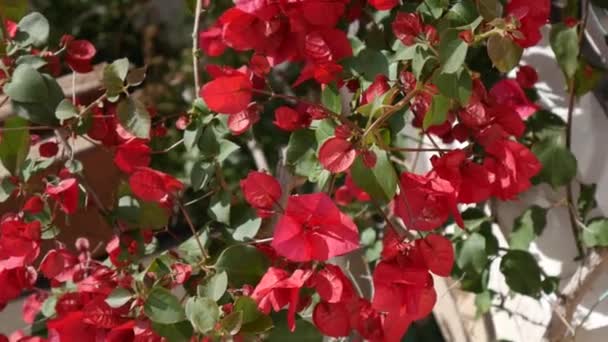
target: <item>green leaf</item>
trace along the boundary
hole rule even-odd
[[[456,262],[459,267],[464,270],[472,270],[479,275],[483,270],[487,264],[486,243],[486,239],[480,233],[472,233],[462,244],[457,256]]]
[[[234,311],[224,317],[220,322],[220,327],[230,335],[236,335],[240,330],[242,326],[243,320],[243,313],[239,311]]]
[[[579,62],[575,76],[575,90],[576,96],[580,97],[593,90],[598,84],[601,80],[605,72],[605,70],[598,68],[593,66],[581,57]]]
[[[462,66],[466,57],[468,49],[468,44],[458,37],[459,32],[455,30],[451,30],[444,34],[441,40],[439,48],[439,56],[442,67],[442,72],[448,74],[457,72]]]
[[[295,131],[291,135],[287,146],[286,155],[286,160],[289,165],[294,165],[308,154],[314,154],[317,145],[317,141],[315,137],[315,132],[311,130],[307,129],[303,129]]]
[[[151,119],[146,107],[140,102],[131,98],[128,98],[121,101],[118,105],[117,110],[118,118],[125,129],[137,137],[145,139],[150,138]]]
[[[216,221],[230,226],[231,193],[227,191],[221,191],[216,193],[211,197],[208,211],[211,218]]]
[[[474,1],[470,0],[466,0],[457,3],[451,7],[446,16],[447,19],[449,20],[452,27],[460,27],[468,25],[474,22],[479,16],[476,6]]]
[[[478,208],[472,207],[466,209],[461,215],[463,219],[465,226],[468,231],[473,231],[478,229],[484,222],[488,222],[490,218],[485,214],[483,210]]]
[[[424,0],[418,7],[418,11],[425,15],[430,17],[434,19],[439,19],[442,15],[444,11],[449,5],[449,0]]]
[[[10,117],[5,121],[4,128],[8,129],[3,132],[0,142],[0,160],[2,164],[11,174],[15,176],[19,174],[30,149],[30,135],[28,129],[27,130],[28,123],[25,119],[18,117]]]
[[[500,71],[505,73],[509,71],[519,64],[523,52],[523,48],[514,42],[511,38],[497,34],[493,34],[488,40],[487,45],[487,52],[494,66]]]
[[[126,80],[128,85],[131,86],[137,86],[141,84],[142,84],[146,77],[147,71],[147,66],[137,68],[130,71],[127,76]]]
[[[568,184],[576,175],[577,169],[577,161],[571,151],[557,143],[552,139],[546,139],[532,146],[532,151],[537,157],[542,165],[542,170],[537,176],[540,180],[549,184],[554,188]]]
[[[330,110],[336,113],[341,113],[342,109],[342,105],[340,95],[338,90],[335,86],[331,85],[327,85],[323,90],[321,94],[321,100],[323,105]]]
[[[366,80],[372,83],[377,74],[389,74],[389,62],[387,57],[379,51],[366,48],[351,60],[351,66],[355,73],[355,74],[360,75]]]
[[[419,45],[416,49],[416,52],[412,61],[412,71],[418,81],[422,80],[423,73],[427,64],[433,57],[421,47]]]
[[[213,163],[202,161],[197,161],[193,166],[191,170],[190,177],[192,190],[197,191],[204,189],[207,185],[207,184],[214,175],[215,173],[215,167]]]
[[[41,312],[45,317],[49,318],[55,315],[56,313],[56,305],[58,300],[58,296],[49,296],[43,303],[41,308]]]
[[[7,176],[0,181],[0,203],[2,203],[8,200],[16,187],[15,186]]]
[[[377,235],[375,229],[371,227],[369,227],[362,231],[360,236],[360,240],[362,245],[367,246],[371,245],[376,241],[376,237]]]
[[[225,271],[215,274],[208,279],[207,279],[205,283],[197,288],[197,292],[198,296],[202,297],[206,297],[211,299],[217,301],[223,296],[226,291],[228,283],[228,278],[227,273]]]
[[[21,64],[15,69],[11,78],[11,81],[4,86],[4,92],[14,101],[28,103],[43,103],[48,100],[48,90],[42,74],[28,64]]]
[[[220,144],[212,126],[209,125],[204,128],[200,137],[198,140],[198,146],[202,156],[205,158],[213,158],[217,156],[220,152]]]
[[[76,108],[69,99],[63,99],[59,104],[55,111],[55,117],[60,120],[60,123],[63,124],[65,120],[72,119],[70,118],[78,117],[79,114]]]
[[[185,320],[174,324],[163,324],[152,322],[151,327],[156,333],[162,337],[166,338],[168,342],[189,342],[193,334],[193,329],[191,323]]]
[[[586,184],[580,183],[580,192],[577,203],[577,206],[580,217],[586,219],[589,212],[597,207],[597,202],[595,198],[596,194],[596,188],[597,188],[596,184]]]
[[[466,105],[468,102],[472,92],[472,80],[469,72],[465,69],[461,69],[460,72],[450,74],[442,73],[437,74],[434,78],[434,83],[442,94],[450,98],[458,101],[462,105]]]
[[[253,246],[245,245],[233,245],[223,251],[218,258],[215,267],[218,272],[227,271],[229,282],[232,286],[239,287],[245,284],[257,284],[269,266],[269,262],[266,256]]]
[[[159,204],[155,202],[141,202],[138,220],[138,224],[139,228],[143,228],[162,229],[167,226],[169,219],[169,214],[166,209]]]
[[[118,98],[123,91],[125,78],[126,79],[129,67],[129,60],[126,58],[125,58],[114,61],[112,64],[106,65],[103,71],[103,84],[107,92],[108,97],[110,100]]]
[[[146,299],[144,306],[144,313],[151,321],[163,324],[172,324],[177,323],[185,319],[184,311],[180,303],[179,299],[166,289],[161,287],[154,287]]]
[[[258,217],[252,217],[240,225],[236,228],[233,234],[233,238],[237,241],[247,241],[252,239],[255,237],[261,226],[262,220]]]
[[[494,19],[502,16],[502,3],[498,0],[479,0],[477,3],[479,12],[486,21],[490,21]]]
[[[608,246],[608,219],[603,218],[603,219],[594,220],[586,227],[584,229],[582,233],[582,240],[586,246],[591,247],[602,246]]]
[[[321,146],[324,141],[334,136],[336,125],[332,119],[326,119],[319,121],[317,126],[314,132],[315,134],[317,144],[315,146]]]
[[[220,311],[216,302],[210,298],[198,297],[190,297],[186,303],[185,308],[185,312],[186,316],[196,331],[204,334],[212,330],[219,319]]]
[[[481,293],[480,293],[475,296],[475,304],[477,309],[476,313],[476,317],[479,317],[489,311],[492,305],[492,295],[490,291],[485,291]]]
[[[25,56],[21,56],[15,61],[16,65],[19,65],[24,64],[29,66],[35,69],[39,69],[44,66],[48,64],[46,60],[43,58],[39,56],[29,55],[23,55]]]
[[[361,156],[357,157],[351,169],[352,178],[356,185],[368,193],[373,198],[381,203],[387,203],[391,201],[395,195],[397,187],[398,178],[394,168],[386,152],[375,146],[370,150],[375,153],[377,157],[376,165],[371,170],[364,164]]]
[[[29,5],[29,1],[25,0],[2,0],[0,3],[0,13],[2,13],[5,19],[9,19],[13,21],[17,21],[21,18],[27,13]]]
[[[537,297],[541,290],[541,270],[533,256],[528,252],[520,250],[511,250],[504,255],[500,264],[500,270],[505,277],[506,282],[512,291],[533,297]]]
[[[15,40],[21,46],[28,46],[32,45],[37,47],[41,47],[45,46],[49,37],[50,29],[48,20],[40,13],[36,12],[32,12],[20,20],[18,24],[18,31]]]
[[[235,301],[233,310],[238,311],[243,313],[243,323],[245,324],[253,322],[263,315],[259,310],[255,301],[250,297],[242,296]]]
[[[184,146],[188,152],[192,151],[197,145],[202,133],[203,129],[197,125],[198,121],[195,121],[187,127],[184,131],[183,140],[184,138]]]
[[[513,230],[510,235],[509,240],[509,244],[512,249],[516,249],[527,250],[530,244],[536,237],[541,235],[546,225],[546,218],[547,210],[536,205],[533,205],[527,209],[524,213],[515,220]]]
[[[119,308],[124,305],[128,302],[133,298],[133,294],[128,290],[124,288],[119,287],[114,289],[108,296],[105,301],[111,308]]]
[[[22,90],[27,92],[30,91],[30,95],[34,102],[21,102],[13,99],[12,101],[14,113],[28,120],[41,125],[54,126],[58,124],[58,121],[55,116],[55,111],[60,102],[65,98],[62,90],[55,79],[46,74],[41,74],[45,88],[44,92],[40,93],[33,93],[27,86]],[[22,65],[17,68],[31,68],[26,65]],[[5,91],[9,85],[8,83],[5,87]],[[10,83],[12,88],[12,83]],[[23,86],[24,84],[19,85]]]
[[[441,94],[437,94],[433,96],[428,112],[425,114],[423,122],[423,129],[426,130],[431,127],[437,125],[443,124],[447,118],[447,114],[450,108],[451,103],[449,98]]]
[[[541,285],[542,287],[543,292],[547,294],[551,294],[555,292],[559,287],[560,278],[556,277],[551,277],[549,276],[544,278]]]
[[[551,46],[555,54],[558,63],[565,75],[567,79],[571,79],[575,74],[577,70],[578,62],[579,48],[577,26],[573,27],[569,27],[562,23],[552,25],[550,40]]]
[[[237,144],[229,140],[225,139],[221,139],[219,142],[219,153],[215,159],[219,162],[217,163],[222,163],[224,161],[233,153],[239,150],[240,146]]]
[[[394,62],[404,60],[411,60],[414,58],[418,44],[414,44],[410,46],[406,46],[403,44],[398,40],[396,40],[395,43],[394,47],[395,53],[391,58],[391,62]]]
[[[178,251],[183,258],[190,263],[195,263],[200,262],[202,257],[202,253],[198,244],[197,240],[195,236],[192,236],[178,247]],[[198,239],[199,239],[203,247],[206,248],[209,240],[209,234],[207,228],[203,228],[202,231],[197,232]]]
[[[313,324],[305,320],[297,319],[296,324],[295,331],[291,332],[287,326],[286,322],[281,322],[281,324],[277,324],[268,337],[267,342],[283,342],[287,341],[292,342],[319,342],[323,341],[323,336]]]

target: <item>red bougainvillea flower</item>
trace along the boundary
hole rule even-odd
[[[275,110],[275,119],[273,123],[282,130],[290,132],[300,129],[305,128],[309,126],[311,122],[311,118],[306,112],[293,109],[289,107],[285,106],[281,106]]]
[[[351,281],[349,280],[340,267],[328,263],[323,269],[314,274],[311,280],[313,286],[317,291],[321,299],[326,302],[331,303],[345,302],[353,298],[355,294]]]
[[[432,230],[437,228],[443,224],[448,218],[452,214],[458,224],[462,227],[463,223],[456,205],[457,192],[451,184],[451,183],[437,176],[437,174],[432,172],[426,175],[418,175],[406,172],[401,175],[400,190],[399,194],[395,199],[395,212],[404,222],[409,229],[420,230]]]
[[[388,80],[387,76],[383,75],[377,75],[375,78],[373,83],[363,92],[361,102],[362,105],[373,102],[375,98],[380,96],[387,92],[390,88],[390,85],[388,84]]]
[[[279,182],[272,176],[262,172],[251,171],[245,179],[241,180],[240,185],[246,200],[257,212],[259,217],[268,217],[274,213],[274,206],[279,202],[282,192]]]
[[[326,140],[321,146],[319,150],[319,161],[324,168],[333,173],[339,173],[348,170],[356,158],[356,151],[353,145],[347,140],[335,137],[333,137]]]
[[[66,53],[66,61],[69,66],[76,72],[81,73],[87,73],[92,71],[92,67],[91,63],[97,52],[95,47],[92,43],[87,40],[72,40],[67,44]]]
[[[451,241],[441,235],[433,234],[429,234],[423,239],[416,239],[415,244],[416,248],[419,250],[428,269],[435,274],[440,276],[447,277],[451,274],[454,262],[454,250]]]
[[[250,14],[257,16],[261,19],[266,20],[270,19],[279,13],[279,1],[271,0],[234,0],[235,7],[244,12]]]
[[[516,75],[516,80],[521,87],[525,89],[533,88],[538,81],[539,77],[536,71],[533,67],[527,65],[519,66],[519,69]]]
[[[321,84],[328,84],[339,79],[339,77],[343,70],[343,68],[341,65],[334,62],[329,62],[325,63],[318,64],[312,63],[307,63],[302,70],[299,76],[293,85],[295,87],[308,80],[313,79]]]
[[[251,101],[252,97],[252,82],[244,75],[219,77],[209,82],[202,87],[200,94],[209,108],[215,112],[227,114],[235,114],[246,109]]]
[[[271,309],[275,311],[279,311],[288,304],[288,315],[287,313],[288,326],[292,332],[295,330],[295,314],[298,308],[298,304],[300,296],[300,290],[313,274],[312,270],[297,269],[291,275],[285,270],[273,267],[270,267],[260,281],[251,296],[258,304],[258,308],[265,314],[269,314]]]
[[[114,157],[114,164],[123,172],[129,174],[139,167],[145,167],[149,165],[151,160],[151,149],[147,144],[140,140],[132,140],[119,146]]]
[[[260,120],[260,105],[254,103],[250,103],[248,107],[244,110],[234,114],[229,115],[227,123],[229,129],[233,135],[240,135],[244,133],[256,123]]]
[[[18,297],[25,290],[31,289],[37,278],[37,272],[31,267],[24,267],[20,261],[14,259],[0,260],[0,284],[2,284],[2,291],[0,291],[0,307],[4,307],[9,301]]]
[[[485,166],[478,164],[468,159],[465,152],[461,150],[455,150],[440,156],[434,156],[430,159],[433,165],[433,170],[442,178],[450,182],[457,191],[458,195],[457,199],[459,203],[478,203],[486,200],[490,197],[492,190],[493,174],[486,169]]]
[[[350,318],[347,306],[342,303],[319,302],[315,307],[313,313],[313,322],[315,325],[324,335],[334,337],[341,337],[349,335],[351,328]]]
[[[399,0],[368,0],[369,4],[379,11],[390,10],[395,7],[399,4]]]
[[[348,57],[352,56],[352,49],[345,32],[337,29],[327,29],[310,32],[306,35],[304,41],[304,54],[309,61],[315,64],[321,64],[333,61],[338,61]]]
[[[61,210],[67,214],[72,214],[76,212],[78,208],[79,195],[78,184],[77,180],[74,178],[68,178],[59,182],[57,185],[47,184],[45,192],[48,196],[56,201],[59,205]]]
[[[489,94],[491,101],[499,106],[509,106],[516,110],[519,115],[523,120],[534,114],[539,108],[537,105],[530,101],[518,83],[518,82],[512,79],[503,79],[495,84],[490,91]]]
[[[49,296],[47,293],[40,291],[34,293],[27,297],[23,304],[22,314],[24,323],[32,324],[35,320],[36,316],[40,311],[44,302]]]
[[[414,44],[417,36],[423,32],[423,25],[421,19],[417,13],[411,13],[399,12],[395,18],[392,24],[392,28],[395,35],[404,45],[409,46]]]
[[[74,273],[77,271],[76,267],[79,262],[78,257],[73,254],[65,248],[58,249],[54,249],[48,252],[43,259],[39,267],[39,271],[47,278],[53,281],[54,284],[61,283],[73,280]]]
[[[222,39],[222,29],[219,25],[214,25],[208,29],[199,33],[199,44],[201,48],[205,54],[212,57],[216,57],[221,55],[225,52],[226,46]]]
[[[370,200],[370,196],[364,191],[357,186],[354,182],[350,173],[346,175],[345,184],[338,188],[335,194],[336,202],[340,205],[349,205],[352,201],[365,202]]]
[[[277,223],[272,244],[278,254],[290,260],[298,262],[304,262],[313,260],[324,261],[336,256],[345,254],[359,247],[359,236],[357,228],[353,221],[346,215],[342,213],[325,193],[316,193],[305,195],[294,195],[289,198],[286,210]]]
[[[503,200],[509,200],[515,198],[518,194],[527,190],[531,185],[530,178],[536,175],[542,169],[542,165],[531,151],[516,141],[506,140],[499,140],[486,147],[487,156],[483,163],[495,176],[495,180],[493,186],[493,195]]]
[[[40,144],[39,149],[39,153],[41,157],[47,158],[51,158],[55,156],[58,152],[58,146],[56,142],[52,141],[50,141]]]
[[[43,210],[44,206],[44,202],[40,196],[33,196],[27,200],[22,209],[23,211],[31,214],[35,214],[39,213]]]
[[[164,202],[172,195],[183,189],[183,184],[175,178],[162,172],[145,167],[138,167],[131,175],[129,179],[129,183],[134,195],[145,201],[158,202]]]
[[[83,311],[74,311],[48,321],[47,325],[50,341],[71,341],[94,342],[96,341],[97,329],[91,325],[83,322],[84,315]]]
[[[549,17],[551,4],[551,0],[541,0],[532,2],[527,0],[512,0],[507,3],[505,10],[505,17],[512,17],[518,20],[520,24],[519,31],[525,36],[521,39],[514,39],[521,47],[525,48],[536,45],[540,41],[541,37],[540,28],[547,23]]]
[[[1,235],[0,244],[0,258],[9,258],[23,264],[28,264],[33,262],[38,256],[40,251],[41,225],[39,221],[26,222],[16,217],[7,217],[0,224],[0,231]]]
[[[6,19],[5,18],[4,23],[9,38],[14,39],[16,35],[18,30],[18,26],[16,22]]]

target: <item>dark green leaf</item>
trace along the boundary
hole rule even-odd
[[[69,99],[65,99],[61,101],[56,109],[55,114],[56,118],[59,119],[61,124],[66,120],[76,117],[78,117],[78,112],[76,108]]]
[[[296,322],[295,332],[291,332],[287,326],[286,322],[281,322],[281,324],[277,324],[268,337],[267,342],[283,342],[287,341],[294,342],[319,342],[323,341],[323,336],[310,322],[299,319]]]
[[[234,311],[224,317],[220,322],[221,328],[225,331],[230,335],[236,335],[240,330],[242,326],[243,320],[243,313],[239,311]]]
[[[580,217],[586,219],[589,212],[597,207],[597,202],[595,198],[596,194],[596,188],[597,188],[596,184],[584,184],[580,183],[580,192],[577,203],[577,206]]]
[[[149,294],[144,304],[144,313],[151,321],[163,324],[170,324],[177,323],[185,319],[184,311],[180,303],[178,298],[166,289],[161,287],[155,287]]]
[[[27,130],[28,123],[25,119],[18,117],[10,117],[5,121],[4,128],[8,129],[3,132],[1,141],[0,142],[0,160],[3,166],[13,175],[18,175],[22,168],[30,148],[30,135],[28,129]]]
[[[220,312],[217,303],[213,300],[209,298],[199,297],[190,297],[186,303],[185,308],[185,312],[186,316],[196,331],[204,334],[212,330],[219,319]]]
[[[441,94],[437,94],[433,96],[428,112],[425,114],[423,122],[423,129],[426,130],[431,127],[437,125],[443,124],[447,118],[447,114],[450,108],[451,103],[449,98]]]
[[[376,165],[370,170],[363,162],[361,156],[357,157],[351,169],[351,173],[353,180],[357,186],[364,190],[374,199],[382,203],[387,203],[391,201],[396,192],[398,178],[394,168],[386,152],[375,146],[371,150],[376,154],[377,160]]]
[[[263,314],[259,310],[255,301],[251,297],[243,296],[238,298],[235,302],[233,310],[238,311],[243,313],[243,323],[245,324],[253,322],[257,320]]]
[[[604,219],[593,220],[588,226],[584,228],[582,235],[582,240],[586,246],[591,247],[602,246],[600,247],[608,246],[608,219],[602,218]]]
[[[126,58],[125,58],[114,61],[112,64],[106,65],[103,71],[103,84],[107,92],[108,97],[110,100],[115,99],[122,93],[124,86],[124,82],[126,78],[128,72],[129,66],[129,60]]]
[[[224,250],[218,258],[215,267],[218,272],[226,271],[228,275],[229,283],[236,287],[240,287],[245,284],[256,284],[261,278],[266,271],[269,265],[267,257],[256,248],[248,245],[233,245]],[[243,262],[245,260],[248,262]]]
[[[389,74],[389,62],[387,57],[379,51],[366,48],[363,50],[355,57],[350,61],[352,62],[351,66],[355,73],[362,76],[366,80],[372,83],[377,74]]]
[[[163,324],[152,322],[151,327],[156,333],[162,337],[166,338],[168,342],[189,342],[193,334],[193,330],[192,326],[189,321],[182,321],[175,324]]]
[[[18,24],[18,31],[15,40],[22,46],[27,46],[32,45],[38,47],[46,46],[50,31],[49,21],[41,14],[37,12],[32,12],[20,20]]]
[[[461,247],[458,252],[456,262],[459,267],[464,270],[472,270],[479,275],[483,270],[487,263],[486,244],[486,240],[483,235],[477,233],[473,233],[463,242]]]
[[[215,133],[211,125],[205,127],[198,141],[198,146],[202,156],[206,158],[213,158],[217,156],[220,152],[220,144],[218,138]]]
[[[461,69],[466,57],[468,49],[468,44],[460,38],[458,34],[459,32],[455,30],[451,30],[444,34],[441,40],[439,48],[439,56],[442,67],[442,73],[454,73]]]
[[[472,80],[469,72],[465,69],[461,69],[460,72],[451,74],[441,73],[437,74],[434,79],[434,83],[442,94],[459,102],[460,104],[465,105],[468,103],[472,90]]]
[[[460,27],[468,25],[472,23],[477,19],[479,15],[474,1],[470,0],[465,0],[461,2],[457,2],[454,6],[452,6],[445,17],[449,20],[452,27]]]
[[[294,165],[300,160],[307,154],[314,154],[317,145],[317,141],[315,137],[315,132],[311,130],[305,129],[295,131],[291,135],[287,146],[286,157],[287,161],[290,165]]]
[[[582,96],[591,91],[596,87],[602,78],[605,73],[605,70],[595,67],[585,61],[584,58],[580,58],[580,60],[576,71],[575,78],[575,92],[578,97]]]
[[[547,210],[536,205],[533,205],[527,209],[524,213],[515,220],[513,230],[510,235],[509,240],[510,247],[513,249],[527,250],[531,242],[537,237],[541,235],[545,227]]]
[[[29,55],[23,55],[25,56],[21,56],[15,61],[16,65],[19,65],[24,64],[29,66],[35,69],[38,69],[46,65],[47,65],[47,61],[43,58],[39,56]]]
[[[225,139],[221,139],[219,143],[219,154],[218,154],[216,159],[218,163],[222,163],[224,161],[233,153],[239,150],[240,146],[233,142],[229,140]]]
[[[198,296],[202,297],[206,297],[214,301],[218,301],[222,297],[226,291],[228,283],[228,277],[225,271],[215,274],[206,280],[204,284],[200,285],[197,290]]]
[[[487,47],[488,54],[494,66],[500,71],[505,73],[509,71],[519,64],[523,51],[524,50],[509,37],[496,34],[488,38]]]
[[[465,226],[469,231],[473,231],[478,229],[483,223],[489,221],[489,217],[485,214],[483,210],[476,208],[472,207],[466,209],[461,215],[463,219]]]
[[[547,294],[551,294],[555,292],[559,287],[560,278],[556,277],[545,277],[542,282],[542,288],[543,292]]]
[[[144,105],[140,102],[131,98],[127,98],[120,102],[117,109],[118,118],[125,129],[137,137],[145,139],[148,139],[150,135],[151,121],[150,115]]]
[[[16,187],[8,177],[4,177],[0,182],[0,203],[2,203],[8,200],[15,189]]]
[[[341,113],[342,105],[340,95],[338,90],[335,86],[331,85],[327,85],[323,90],[321,96],[322,104],[327,108],[332,111],[336,113]]]
[[[486,21],[490,21],[494,19],[502,16],[502,3],[498,0],[479,0],[477,4],[479,12]]]
[[[220,191],[213,195],[210,200],[209,210],[209,214],[212,219],[218,222],[228,225],[230,224],[231,195],[231,193],[227,191]]]
[[[554,188],[568,184],[576,175],[577,169],[577,161],[571,151],[557,143],[552,139],[546,139],[536,144],[532,148],[532,152],[536,155],[542,165],[542,170],[537,176],[540,180],[549,184]]]
[[[562,23],[552,25],[550,38],[551,46],[555,54],[558,63],[568,80],[575,76],[578,64],[579,46],[578,39],[577,26],[573,27],[570,27]]]
[[[449,0],[424,0],[418,7],[418,11],[420,11],[423,15],[428,16],[434,19],[439,19],[442,15],[444,11],[449,5]]]
[[[511,250],[504,255],[500,264],[500,270],[505,277],[506,282],[512,291],[522,294],[537,297],[541,290],[541,270],[533,256],[529,252],[518,250]]]
[[[481,293],[480,293],[475,296],[475,304],[477,309],[476,313],[476,317],[479,317],[489,311],[492,305],[492,293],[489,291],[485,291]]]
[[[11,81],[4,86],[4,92],[14,101],[28,103],[43,103],[48,100],[48,90],[42,74],[28,64],[21,64],[15,69],[12,76]]]
[[[197,161],[193,166],[190,175],[191,182],[191,186],[194,191],[198,191],[204,189],[209,181],[214,176],[215,172],[215,167],[213,163],[202,161]]]

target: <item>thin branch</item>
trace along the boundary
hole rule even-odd
[[[192,36],[192,49],[193,65],[193,69],[195,85],[195,90],[198,97],[201,85],[199,69],[199,63],[198,34],[200,26],[200,18],[202,10],[202,0],[197,0],[195,9],[194,18],[194,22]]]
[[[209,258],[209,256],[202,243],[200,240],[199,235],[198,235],[190,217],[185,207],[178,201],[176,201],[178,206],[183,214],[188,226],[190,229],[197,243],[197,244],[201,251],[204,260],[210,259]]]
[[[168,152],[176,148],[181,145],[184,141],[184,139],[182,138],[175,143],[169,147],[163,150],[155,151],[152,152],[152,154],[163,154]]]
[[[382,115],[367,128],[363,134],[363,139],[372,132],[378,127],[379,127],[394,114],[406,106],[420,91],[418,87],[417,87],[405,96],[405,97],[385,111],[384,111]]]
[[[250,151],[255,163],[258,171],[265,170],[269,171],[269,165],[263,150],[259,144],[252,132],[251,137],[247,142],[247,146]]]

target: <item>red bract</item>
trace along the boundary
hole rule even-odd
[[[50,250],[45,256],[42,261],[40,265],[40,271],[45,277],[49,279],[53,279],[63,271],[64,267],[64,259],[63,255],[56,250]]]
[[[281,106],[275,110],[275,119],[273,123],[282,130],[290,132],[300,129],[305,128],[309,126],[311,122],[311,118],[304,112],[299,111],[285,106]]]
[[[352,177],[349,172],[346,177],[344,185],[337,189],[335,196],[336,198],[336,202],[340,205],[347,205],[355,200],[359,202],[365,202],[370,200],[370,196],[364,191],[357,186],[352,179]]]
[[[375,78],[373,83],[363,92],[362,97],[361,104],[363,105],[369,103],[373,103],[374,99],[384,94],[390,89],[390,85],[388,83],[388,78],[384,75],[377,75]]]
[[[322,300],[329,303],[335,303],[347,301],[353,298],[355,294],[351,283],[340,267],[329,264],[328,263],[324,268],[315,274],[312,279],[313,286],[317,291]]]
[[[262,172],[251,171],[245,179],[241,180],[240,184],[246,200],[252,207],[256,209],[259,216],[263,217],[267,217],[273,213],[275,205],[279,202],[282,192],[280,184],[274,177]]]
[[[1,235],[0,242],[0,257],[5,258],[9,258],[24,265],[32,263],[38,256],[40,251],[41,225],[39,221],[34,221],[27,223],[17,218],[6,218],[0,224],[0,231]]]
[[[326,63],[317,64],[311,63],[307,63],[300,73],[300,75],[293,85],[295,87],[308,80],[313,79],[321,84],[328,84],[337,80],[338,80],[343,68],[341,65],[334,62],[328,62]]]
[[[353,221],[339,210],[329,197],[323,193],[290,196],[284,215],[280,217],[275,229],[272,245],[279,255],[296,262],[304,262],[313,260],[324,261],[336,256],[345,254],[359,247],[359,236],[357,228]]]
[[[225,51],[226,47],[222,39],[222,28],[217,25],[211,27],[207,30],[199,33],[199,44],[204,53],[210,56],[214,57],[222,55]]]
[[[256,123],[260,120],[260,106],[252,102],[246,109],[240,112],[235,114],[229,115],[227,123],[230,130],[233,135],[240,135],[244,133]]]
[[[456,201],[457,193],[453,186],[447,181],[432,173],[423,176],[406,172],[401,175],[400,191],[399,195],[395,198],[395,212],[404,222],[408,229],[421,230],[432,230],[441,226],[448,218],[452,214],[460,226],[464,226],[456,205]]]
[[[162,172],[145,167],[139,167],[131,175],[129,179],[129,183],[134,195],[145,201],[158,202],[163,202],[168,200],[170,196],[183,189],[183,184],[175,178]]]
[[[37,196],[32,196],[34,197],[29,198],[23,206],[22,210],[25,212],[32,214],[36,214],[41,212],[42,211],[44,207],[44,203],[41,197]]]
[[[57,185],[47,184],[45,192],[48,196],[55,200],[59,205],[62,211],[63,211],[67,214],[72,214],[76,212],[78,208],[79,195],[78,184],[77,180],[74,178],[68,178],[59,182]]]
[[[524,39],[514,39],[521,47],[525,48],[536,45],[540,41],[541,37],[540,28],[548,22],[550,11],[550,0],[540,0],[536,1],[520,0],[512,0],[507,3],[505,10],[505,17],[512,17],[518,20],[521,24],[518,30],[523,34]]]
[[[246,76],[242,75],[219,77],[204,85],[201,90],[200,95],[211,110],[215,112],[227,114],[235,114],[246,109],[252,98],[252,83]]]
[[[17,23],[11,20],[5,19],[4,22],[5,27],[9,38],[13,39],[16,35],[18,30],[18,26]]]
[[[458,194],[457,199],[459,203],[478,203],[488,199],[492,191],[493,174],[487,170],[484,166],[476,163],[468,159],[464,151],[460,150],[455,150],[441,156],[442,157],[434,156],[431,160],[433,166],[433,170],[442,178],[450,182],[457,191]]]
[[[399,12],[395,18],[392,24],[392,30],[395,35],[404,45],[409,46],[414,44],[417,36],[423,32],[423,25],[419,16],[417,13],[409,13]]]
[[[39,152],[41,157],[50,158],[55,156],[58,152],[58,146],[56,142],[52,141],[49,141],[44,143],[39,146]]]
[[[54,319],[52,319],[47,322],[47,326],[49,334],[49,341],[57,342],[62,341],[96,342],[97,329],[88,324],[83,324],[84,313],[81,311],[75,311],[77,312],[72,312]]]
[[[519,115],[522,119],[526,119],[537,111],[539,107],[528,99],[526,95],[519,85],[517,81],[510,79],[504,79],[495,84],[490,91],[489,95],[492,101],[500,106],[509,106],[516,110]]]
[[[275,0],[234,0],[235,7],[242,11],[256,16],[260,18],[266,20],[271,18],[278,14],[279,10],[279,1]]]
[[[40,311],[44,302],[49,296],[46,292],[35,292],[27,297],[23,304],[22,314],[23,316],[23,321],[31,325],[34,322],[37,315]]]
[[[149,165],[151,160],[151,150],[149,146],[140,140],[132,140],[119,146],[114,157],[114,163],[121,171],[129,174],[139,167],[145,167]]]
[[[347,140],[335,137],[332,137],[324,142],[319,149],[319,161],[323,167],[333,173],[339,173],[348,170],[356,158],[356,151],[353,145]]]
[[[419,239],[415,241],[416,247],[420,252],[428,269],[435,274],[444,277],[448,277],[451,273],[454,262],[454,250],[451,241],[440,235],[434,234],[429,234],[423,239]]]
[[[86,40],[72,40],[67,44],[66,53],[66,61],[69,66],[76,72],[81,73],[87,73],[92,71],[92,67],[91,63],[96,54],[96,49],[94,45],[90,42]]]
[[[270,267],[260,281],[251,296],[258,304],[258,308],[265,314],[269,314],[271,309],[275,311],[281,310],[284,306],[288,305],[288,312],[287,317],[289,329],[293,332],[295,329],[295,315],[298,305],[300,294],[300,290],[312,275],[312,270],[297,269],[290,275],[287,271],[274,267]]]
[[[399,0],[368,0],[369,3],[376,9],[380,11],[387,10],[389,10],[395,7],[399,4]]]
[[[352,49],[345,32],[337,29],[325,29],[327,30],[314,31],[307,34],[304,40],[304,54],[309,61],[315,64],[321,64],[340,60],[352,56]]]
[[[31,267],[25,267],[19,261],[12,259],[0,261],[0,284],[2,284],[2,291],[0,291],[0,308],[3,308],[9,301],[18,297],[24,291],[32,288],[36,280],[37,276],[36,271]]]
[[[486,148],[487,157],[484,161],[484,165],[495,175],[495,180],[493,184],[493,195],[503,200],[507,200],[516,198],[518,194],[528,189],[531,185],[530,178],[536,175],[542,168],[542,166],[534,154],[524,146],[515,141],[507,140],[498,140]]]
[[[538,81],[538,75],[536,71],[533,67],[526,65],[520,67],[516,75],[516,80],[521,87],[525,89],[532,88]]]
[[[341,303],[320,302],[315,307],[313,314],[313,322],[318,329],[326,336],[337,337],[348,336],[351,330],[349,313],[346,306]]]

